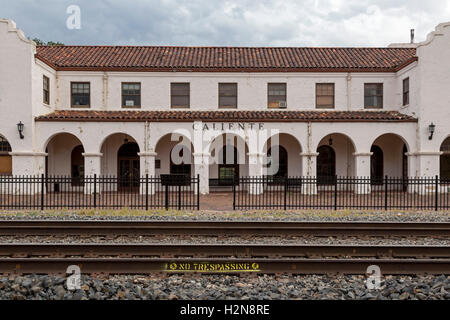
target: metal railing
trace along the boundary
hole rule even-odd
[[[264,176],[260,177],[241,177],[233,187],[233,206],[234,210],[243,209],[281,209],[285,210],[294,209],[376,209],[380,210],[402,209],[406,210],[417,209],[433,210],[450,209],[450,179],[437,177],[418,177],[410,178],[384,177],[375,179],[368,177],[283,177]]]
[[[450,179],[437,177],[406,178],[386,177],[376,179],[368,177],[332,177],[327,179],[314,177],[282,177],[265,176],[261,177],[242,177],[232,185],[233,209],[334,209],[374,209],[379,210],[402,209],[414,209],[433,210],[450,209]],[[182,175],[162,175],[155,177],[146,176],[137,178],[108,176],[92,176],[77,178],[62,176],[43,176],[0,176],[0,209],[26,210],[63,209],[117,209],[124,208],[148,210],[153,209],[200,209],[200,197],[199,176],[193,177]]]
[[[72,209],[113,209],[124,208],[148,210],[161,208],[168,209],[199,209],[199,177],[192,177],[184,175],[163,175],[156,177],[145,176],[137,178],[133,177],[99,176],[95,175],[75,178],[66,176],[0,176],[0,209],[34,209],[38,210],[67,208]]]

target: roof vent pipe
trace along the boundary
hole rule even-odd
[[[414,42],[414,35],[415,31],[416,30],[412,29],[410,31],[411,44],[415,43]]]

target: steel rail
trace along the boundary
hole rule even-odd
[[[368,257],[417,258],[450,258],[450,246],[442,245],[380,245],[326,244],[248,244],[244,243],[222,244],[175,244],[153,243],[144,244],[132,243],[41,243],[2,243],[0,247],[0,256],[7,257],[68,257],[72,256],[91,257],[111,256],[122,257],[205,257],[209,258],[224,257],[248,257],[255,258],[296,257],[349,257],[353,258]]]
[[[294,259],[290,258],[280,259],[242,259],[218,258],[206,260],[201,258],[179,259],[155,258],[0,258],[0,272],[6,274],[10,273],[31,274],[64,274],[69,265],[80,265],[81,273],[90,274],[146,274],[164,272],[170,272],[170,266],[175,263],[182,265],[189,265],[191,269],[182,271],[177,270],[172,272],[177,273],[195,272],[200,273],[216,273],[221,271],[195,270],[192,266],[208,262],[211,265],[229,263],[248,265],[252,270],[248,273],[268,273],[311,274],[366,274],[367,267],[373,265],[379,266],[383,275],[396,274],[408,275],[419,274],[450,274],[450,259]],[[235,273],[226,269],[223,273]],[[244,271],[235,271],[240,274]]]
[[[229,236],[236,235],[292,236],[302,236],[306,235],[323,236],[333,236],[337,235],[356,236],[450,236],[450,222],[441,223],[427,222],[313,222],[245,221],[155,221],[129,220],[125,221],[79,220],[64,221],[58,220],[0,220],[0,235],[117,235],[201,235],[210,236],[225,235]]]

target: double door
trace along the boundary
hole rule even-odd
[[[139,158],[131,157],[124,158],[119,158],[118,168],[119,186],[121,188],[139,187],[140,169],[140,162]]]

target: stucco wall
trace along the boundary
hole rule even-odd
[[[364,83],[383,83],[384,91],[383,102],[384,110],[395,110],[418,117],[419,123],[342,123],[338,122],[320,123],[265,123],[264,128],[271,132],[261,143],[247,145],[249,154],[263,154],[264,142],[276,131],[292,135],[301,147],[295,146],[295,141],[284,141],[289,153],[289,176],[304,172],[302,157],[296,152],[314,153],[326,137],[332,133],[337,156],[337,175],[350,175],[358,172],[353,153],[364,157],[376,139],[386,133],[400,136],[408,148],[409,175],[439,175],[439,149],[444,139],[450,135],[450,91],[448,87],[450,80],[450,24],[440,24],[424,43],[417,44],[418,61],[395,73],[196,73],[82,72],[57,72],[41,61],[34,59],[35,47],[11,21],[0,20],[0,125],[0,134],[8,140],[13,150],[13,174],[35,174],[44,172],[45,149],[49,141],[59,133],[70,133],[76,136],[84,146],[86,153],[95,155],[105,150],[100,164],[109,175],[117,172],[117,162],[113,160],[120,143],[112,139],[103,144],[109,136],[116,133],[129,134],[138,144],[141,152],[154,152],[160,137],[179,129],[192,132],[192,123],[149,123],[33,122],[34,116],[50,112],[55,109],[70,108],[70,81],[89,81],[91,85],[91,109],[121,110],[121,82],[141,82],[142,110],[170,110],[170,82],[189,82],[191,86],[191,110],[218,110],[218,82],[238,82],[238,109],[267,110],[267,82],[287,82],[287,110],[315,110],[315,83],[335,82],[335,110],[362,110],[364,103]],[[388,158],[400,148],[401,142],[392,142],[390,138],[385,138],[381,143],[391,168],[384,173],[395,175],[399,174],[398,159]],[[59,153],[48,157],[54,161],[59,157],[62,163],[53,167],[54,172],[67,172],[64,156],[59,152],[72,147],[72,142],[58,139],[49,148],[49,152]],[[42,100],[42,75],[48,76],[50,80],[50,105],[45,105]],[[410,77],[410,104],[402,107],[402,83],[406,77]],[[19,138],[16,125],[20,120],[25,124],[24,139]],[[432,121],[437,127],[432,141],[428,139],[428,126]],[[208,152],[208,142],[204,145],[194,146],[194,152]],[[164,158],[171,146],[165,143],[159,155]],[[167,166],[167,161],[162,161],[162,171]],[[338,134],[346,135],[348,139],[342,139]],[[217,170],[211,169],[212,178]]]
[[[218,110],[218,83],[225,82],[234,82],[238,84],[238,109],[249,110],[267,109],[267,91],[268,83],[275,82],[282,82],[287,84],[287,110],[316,110],[316,96],[315,89],[316,83],[335,83],[335,110],[364,110],[364,83],[383,83],[384,91],[383,103],[386,110],[398,110],[400,106],[398,95],[401,90],[401,83],[396,80],[396,75],[392,73],[274,73],[192,73],[174,72],[169,74],[154,72],[143,73],[137,72],[75,72],[59,71],[58,76],[58,94],[57,109],[70,109],[70,82],[91,82],[91,109],[116,110],[122,109],[121,102],[121,82],[141,82],[141,109],[148,110],[170,110],[170,82],[190,82],[190,110]]]
[[[417,49],[419,56],[418,71],[419,75],[418,84],[420,96],[420,110],[418,127],[420,139],[419,138],[420,150],[425,151],[438,151],[441,144],[450,133],[450,92],[449,88],[450,78],[450,23],[438,25],[437,30],[428,36],[428,40],[420,44]],[[436,126],[436,131],[432,140],[428,140],[428,126],[432,121]]]
[[[32,79],[31,74],[34,61],[33,55],[35,50],[34,44],[26,38],[22,31],[16,28],[16,26],[10,21],[0,19],[0,122],[0,134],[6,138],[14,151],[27,151],[33,149],[32,140],[33,135],[32,124],[33,120],[32,109]],[[20,120],[24,125],[24,139],[20,139],[16,125]],[[13,162],[13,167],[18,167]]]

